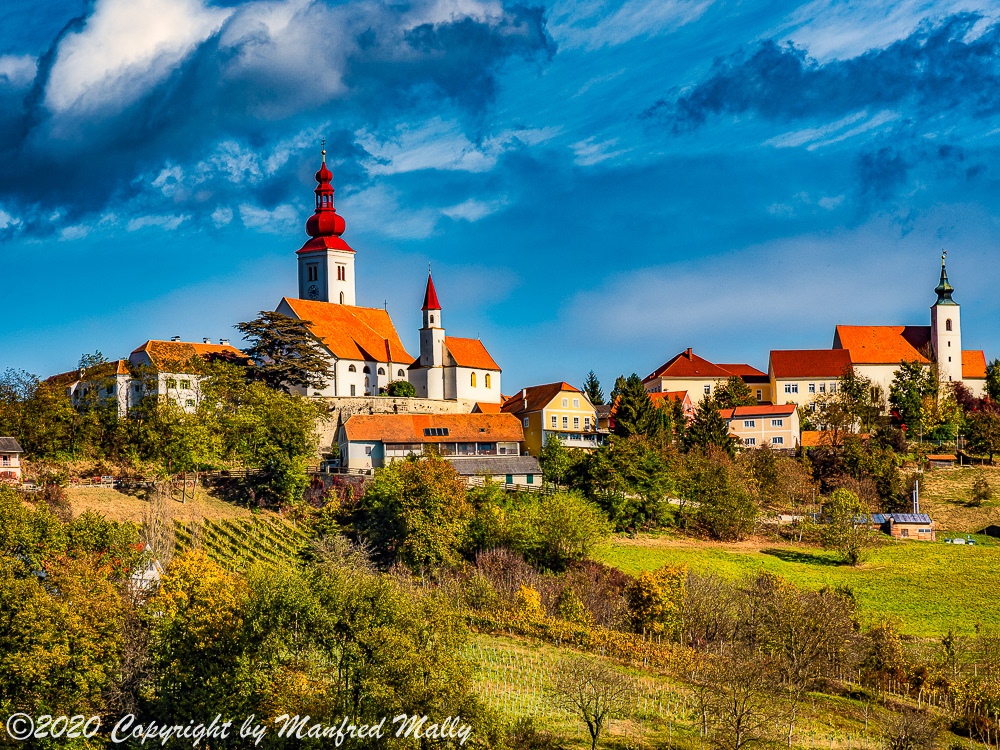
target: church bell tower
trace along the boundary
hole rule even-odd
[[[960,306],[952,300],[953,289],[949,284],[945,266],[946,252],[943,252],[940,280],[935,290],[938,296],[936,303],[931,308],[931,342],[935,359],[937,363],[942,382],[962,382],[962,358],[960,316]]]
[[[355,288],[354,269],[355,253],[340,236],[345,230],[345,220],[334,210],[334,190],[331,185],[333,175],[326,165],[326,153],[325,148],[322,152],[322,165],[315,175],[317,186],[315,190],[316,200],[315,213],[307,220],[306,231],[311,238],[297,252],[298,262],[299,298],[355,306]]]

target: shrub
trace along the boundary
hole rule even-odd
[[[387,395],[397,397],[409,397],[411,398],[416,396],[415,386],[407,381],[394,381],[389,383],[386,389]]]
[[[992,489],[987,481],[983,472],[978,472],[971,489],[971,495],[970,504],[976,507],[980,506],[987,502],[991,501],[993,497],[993,493]]]
[[[560,593],[556,600],[555,605],[558,616],[565,620],[582,625],[588,626],[593,623],[593,617],[587,610],[580,599],[575,593],[571,587],[567,586]]]
[[[683,607],[686,570],[686,566],[664,566],[653,572],[645,571],[627,588],[626,595],[629,605],[634,630],[638,633],[662,634],[672,637],[678,632],[681,626],[681,615]]]
[[[500,596],[485,577],[477,574],[468,579],[465,584],[464,598],[467,606],[474,610],[488,612],[498,608],[501,601]]]
[[[538,591],[533,588],[522,585],[518,592],[516,601],[518,611],[533,619],[542,617],[543,615]]]

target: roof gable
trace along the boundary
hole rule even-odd
[[[22,453],[23,450],[18,441],[13,437],[0,437],[0,452],[9,453]]]
[[[308,322],[311,331],[335,357],[342,359],[389,362],[410,362],[414,359],[406,351],[386,310],[288,298],[281,300],[298,319]]]
[[[693,353],[690,348],[671,359],[644,379],[643,383],[659,378],[727,379],[733,374],[733,373]]]
[[[770,352],[770,367],[775,379],[814,377],[837,379],[844,373],[845,369],[851,366],[851,353],[845,349],[831,349],[827,350],[774,350]]]
[[[564,382],[548,384],[528,387],[506,400],[502,406],[502,411],[517,414],[538,411],[544,408],[563,391],[576,394],[583,394],[580,390]]]
[[[838,325],[836,328],[833,349],[849,349],[851,361],[855,364],[897,364],[903,361],[916,361],[927,365],[930,361],[924,353],[930,345],[930,336],[931,330],[929,326],[850,326]]]
[[[479,339],[451,337],[446,336],[443,343],[457,366],[462,367],[500,371],[499,365],[495,362]]]
[[[192,360],[209,358],[213,356],[231,359],[246,360],[245,354],[234,346],[227,344],[213,344],[173,341],[148,340],[146,343],[134,350],[130,355],[129,360],[135,362],[139,354],[145,354],[153,366],[161,372],[183,372]]]

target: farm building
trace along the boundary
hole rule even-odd
[[[932,468],[953,468],[957,459],[956,455],[944,454],[939,454],[935,455],[928,455],[927,460]]]
[[[537,458],[530,456],[497,456],[495,457],[455,457],[446,459],[464,480],[471,483],[478,483],[487,477],[517,487],[542,485],[542,473]]]
[[[898,539],[925,541],[936,541],[935,524],[927,514],[917,513],[895,513],[891,514],[871,514],[872,524],[888,535]]]
[[[7,482],[20,485],[22,480],[20,456],[24,451],[16,439],[12,437],[0,437],[0,482]]]

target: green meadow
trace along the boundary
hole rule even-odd
[[[967,634],[974,633],[977,622],[988,630],[1000,631],[1000,586],[997,575],[1000,570],[1000,547],[950,545],[940,542],[895,542],[878,549],[867,562],[856,568],[840,564],[832,553],[814,547],[778,545],[771,547],[714,544],[662,537],[632,539],[613,539],[596,550],[592,557],[632,574],[666,565],[687,564],[692,571],[709,572],[734,580],[762,570],[770,571],[799,586],[815,589],[846,584],[853,589],[863,615],[873,619],[886,614],[900,618],[903,632],[918,637],[938,637],[950,629]],[[938,538],[951,536],[943,532]]]

